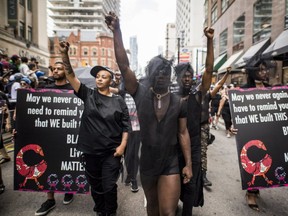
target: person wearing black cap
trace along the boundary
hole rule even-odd
[[[60,44],[60,50],[66,71],[66,77],[70,83],[74,90],[76,95],[84,101],[84,111],[81,120],[81,124],[79,132],[79,137],[77,145],[77,150],[83,152],[83,157],[86,177],[91,187],[91,194],[95,204],[94,211],[100,216],[109,216],[116,215],[117,207],[117,181],[122,167],[121,160],[125,150],[128,138],[128,133],[130,130],[130,123],[128,109],[125,102],[121,96],[112,94],[109,88],[112,83],[114,74],[110,68],[102,66],[95,66],[90,70],[91,75],[95,77],[96,89],[90,89],[79,81],[74,72],[71,66],[68,54],[69,48],[69,43],[62,41]]]
[[[157,56],[151,59],[146,68],[146,72],[147,78],[144,84],[138,82],[135,75],[129,66],[129,62],[126,51],[123,44],[119,20],[115,13],[111,12],[105,16],[105,21],[109,29],[113,32],[114,38],[114,47],[116,59],[125,83],[125,89],[134,99],[138,113],[142,146],[141,148],[140,167],[140,176],[142,185],[147,201],[147,212],[148,216],[163,215],[175,215],[180,194],[180,173],[184,176],[183,182],[188,183],[192,176],[192,168],[190,142],[189,134],[186,125],[187,105],[176,95],[170,92],[169,87],[171,83],[172,63],[161,56]],[[177,148],[178,144],[177,137],[180,141],[180,143],[185,159],[185,167],[181,170],[179,169]]]

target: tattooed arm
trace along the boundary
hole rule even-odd
[[[69,82],[75,91],[78,92],[80,87],[81,83],[77,77],[76,77],[71,65],[70,62],[68,54],[70,44],[68,42],[62,41],[61,40],[60,45],[59,43],[60,47],[59,49],[61,53],[63,64],[64,62],[65,68],[65,72],[66,78]]]

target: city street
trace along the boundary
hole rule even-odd
[[[209,146],[208,153],[208,177],[213,183],[212,187],[205,189],[205,202],[204,207],[194,208],[194,216],[210,216],[214,215],[225,216],[252,216],[256,215],[275,216],[283,216],[288,215],[288,207],[287,202],[288,192],[288,188],[265,189],[260,191],[259,206],[261,210],[259,213],[252,210],[246,205],[245,196],[245,192],[241,188],[241,182],[238,162],[236,154],[236,146],[234,137],[226,138],[223,125],[220,125],[220,130],[210,130],[217,137],[213,144]],[[46,199],[46,194],[38,192],[23,192],[13,191],[13,162],[9,162],[2,165],[3,179],[6,186],[6,190],[0,197],[0,216],[18,216],[27,215],[32,216],[34,213]],[[118,187],[119,191],[118,201],[119,205],[118,212],[118,216],[145,216],[144,199],[143,191],[141,187],[138,193],[132,193],[129,188],[119,181]],[[85,216],[95,215],[93,211],[93,203],[90,195],[76,195],[74,200],[71,204],[66,206],[62,204],[63,194],[56,194],[56,208],[51,211],[49,215],[54,216],[58,215],[65,216],[76,216],[80,215]],[[179,201],[179,208],[178,215],[181,215],[181,204]],[[13,157],[13,152],[9,152],[10,156]]]

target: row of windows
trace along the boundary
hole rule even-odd
[[[90,61],[87,59],[82,59],[80,63],[78,60],[71,58],[70,60],[72,67],[76,67],[75,68],[82,66],[82,67],[90,65],[93,66],[98,65],[109,66],[107,67],[112,68],[114,67],[113,63],[114,61],[110,59],[100,59],[99,61],[96,59],[91,59]],[[57,59],[54,61],[57,62]]]
[[[90,54],[89,52],[89,48],[84,47],[83,49],[82,47],[82,55],[85,56],[97,56],[98,54],[98,48],[91,48]],[[106,56],[106,52],[108,57],[111,57],[112,55],[111,49],[109,49],[101,48],[101,56]],[[72,55],[70,56],[77,55],[77,49],[79,48],[71,46],[73,47],[70,48],[70,53],[68,54]]]
[[[31,3],[32,0],[19,0],[19,4],[23,6],[24,8],[27,4],[27,8],[29,11],[32,11],[32,1]],[[27,3],[25,2],[27,1]]]
[[[27,38],[26,36],[26,32],[25,23],[23,22],[19,22],[19,36],[23,38],[29,40],[27,41],[32,41],[33,37],[32,39],[32,27],[28,26],[27,33]]]
[[[264,39],[270,37],[271,33],[272,11],[272,0],[261,0],[254,4],[253,11],[253,43],[255,43]],[[243,49],[245,33],[245,14],[244,14],[237,18],[237,19],[233,24],[233,52]],[[228,37],[227,29],[226,29],[220,34],[219,49],[220,53],[223,53],[226,49],[227,51],[227,35]]]

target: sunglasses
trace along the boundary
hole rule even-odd
[[[27,83],[25,82],[20,82],[20,85],[27,85]]]

